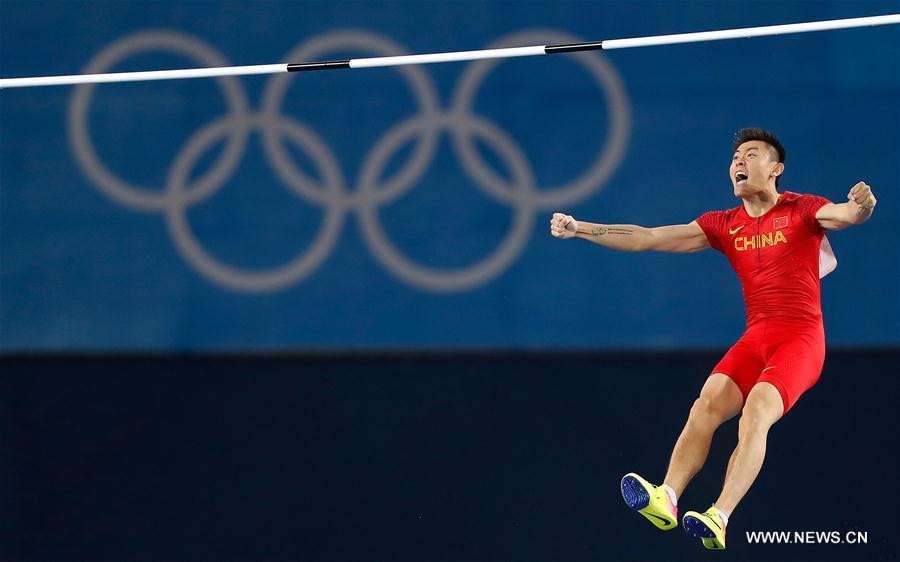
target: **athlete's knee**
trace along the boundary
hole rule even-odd
[[[748,436],[753,434],[766,433],[778,418],[775,411],[773,405],[757,400],[748,400],[742,410],[739,422],[739,436]]]
[[[720,424],[730,419],[739,413],[743,402],[743,396],[735,381],[723,373],[713,373],[707,380],[702,389],[699,397],[695,402],[694,408],[697,413]]]
[[[691,409],[689,419],[697,423],[710,423],[718,425],[725,421],[727,418],[720,404],[712,397],[702,393],[694,402]]]

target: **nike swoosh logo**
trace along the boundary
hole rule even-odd
[[[643,514],[657,519],[661,521],[664,525],[664,526],[668,526],[672,524],[671,521],[668,520],[664,518],[651,513],[645,513]]]
[[[732,235],[736,233],[746,225],[742,225],[733,230],[729,229],[729,234]]]

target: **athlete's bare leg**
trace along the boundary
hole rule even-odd
[[[675,445],[664,482],[669,485],[679,497],[689,482],[700,469],[706,460],[714,432],[721,424],[735,416],[741,409],[743,401],[742,395],[734,380],[721,373],[714,373],[706,381],[697,400],[693,404],[686,424]]]
[[[722,492],[714,505],[730,516],[756,478],[761,468],[765,455],[767,434],[771,426],[783,415],[783,401],[777,389],[768,382],[758,382],[749,394],[739,422],[739,430],[738,443],[730,459]]]

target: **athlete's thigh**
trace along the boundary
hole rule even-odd
[[[741,411],[744,399],[740,389],[733,379],[723,373],[713,372],[706,380],[699,395],[709,399],[712,408],[721,413],[723,420],[731,419]]]
[[[768,381],[759,381],[753,387],[746,401],[743,411],[742,420],[750,416],[754,418],[758,422],[766,426],[770,426],[780,419],[785,411],[783,397],[777,387]]]
[[[737,387],[741,396],[741,402],[745,401],[765,365],[761,355],[756,349],[758,343],[755,334],[748,331],[729,350],[712,371],[711,377],[716,374],[727,376]]]
[[[825,349],[824,334],[821,328],[801,329],[795,327],[791,332],[785,331],[772,347],[764,368],[759,378],[759,382],[768,382],[778,390],[783,400],[785,414],[792,407],[803,393],[816,384],[821,373],[824,362]]]

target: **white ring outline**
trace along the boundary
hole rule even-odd
[[[361,206],[357,215],[368,246],[381,263],[396,275],[409,283],[422,289],[437,292],[457,291],[480,285],[498,275],[518,257],[528,240],[533,226],[535,211],[527,194],[534,191],[533,174],[522,151],[510,137],[490,121],[473,116],[462,118],[457,115],[445,114],[439,122],[442,127],[452,131],[462,128],[477,132],[496,146],[516,180],[513,184],[523,191],[523,197],[515,199],[515,214],[512,228],[496,250],[476,264],[453,270],[432,268],[420,265],[411,260],[391,243],[378,217],[378,206],[368,205]],[[374,179],[388,160],[391,154],[419,129],[434,126],[426,119],[412,119],[400,124],[386,140],[382,150],[372,152],[376,157],[372,159],[360,183],[361,194],[374,188]]]
[[[622,82],[614,68],[605,58],[596,53],[583,52],[570,55],[586,67],[606,95],[607,101],[607,113],[610,119],[609,133],[605,145],[600,148],[601,157],[590,169],[568,184],[536,190],[537,207],[542,210],[552,210],[561,208],[579,201],[604,184],[619,165],[626,151],[629,137],[630,109]],[[503,181],[483,160],[467,137],[461,131],[454,135],[454,146],[467,172],[476,184],[484,187],[500,200],[510,203],[510,193]],[[477,90],[487,73],[503,62],[499,59],[480,60],[469,65],[457,84],[454,94],[454,103],[451,111],[456,115],[472,114],[472,108]],[[485,47],[489,49],[510,47],[525,44],[565,44],[583,42],[579,37],[558,31],[538,29],[515,32],[502,37]]]
[[[133,209],[144,211],[163,211],[168,205],[165,192],[161,187],[156,190],[130,186],[105,166],[98,156],[89,132],[88,118],[89,106],[96,84],[84,84],[75,87],[68,114],[70,143],[75,153],[77,161],[96,187],[116,201]],[[161,30],[134,33],[119,39],[100,51],[89,63],[83,73],[103,73],[118,62],[140,51],[154,50],[174,53],[192,58],[198,62],[210,66],[227,66],[227,60],[219,52],[200,40],[182,33]],[[235,130],[222,154],[217,161],[197,182],[197,186],[189,191],[189,200],[194,203],[203,199],[221,183],[226,180],[227,171],[235,168],[245,149],[246,137],[243,130]],[[242,84],[235,76],[215,78],[223,90],[230,112],[235,115],[247,114],[247,100]]]
[[[184,198],[183,186],[196,159],[219,139],[234,128],[249,129],[260,129],[274,125],[286,132],[288,137],[304,145],[310,145],[318,140],[314,133],[299,123],[285,118],[268,123],[263,115],[257,115],[217,120],[200,129],[188,142],[179,154],[170,170],[166,192],[171,203],[166,209],[167,225],[179,251],[185,260],[225,286],[238,291],[270,291],[290,285],[310,274],[327,258],[337,241],[343,227],[346,211],[343,206],[330,206],[327,210],[324,220],[314,241],[306,251],[284,265],[269,269],[248,270],[224,264],[207,252],[193,234],[186,216],[188,205]],[[327,164],[321,171],[326,187],[339,189],[340,174],[336,166]]]
[[[326,53],[353,48],[388,56],[403,54],[407,51],[403,46],[383,36],[362,30],[340,30],[312,38],[289,52],[285,60],[312,60],[320,57]],[[359,204],[359,194],[342,194],[341,201],[330,201],[319,191],[311,187],[312,180],[294,165],[273,131],[266,129],[263,136],[267,156],[284,182],[293,186],[312,200],[329,205],[339,204],[352,205]],[[427,168],[437,149],[437,131],[430,128],[425,130],[408,164],[391,178],[389,185],[376,195],[377,200],[382,202],[397,196],[398,192],[411,185]],[[437,118],[440,110],[437,92],[429,76],[420,66],[404,66],[395,68],[407,82],[414,98],[418,98],[419,110],[427,117]],[[261,111],[275,119],[280,113],[281,105],[293,77],[288,74],[279,74],[270,79],[265,88]]]

